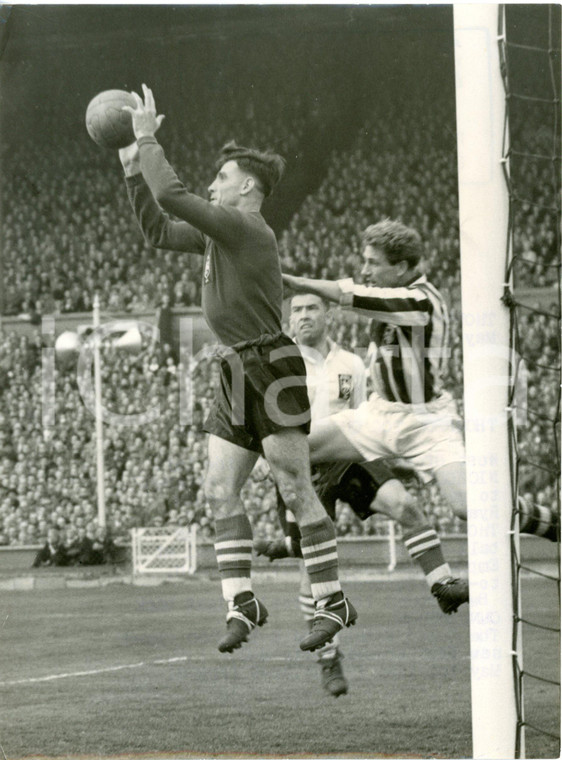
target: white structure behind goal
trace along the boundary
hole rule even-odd
[[[197,566],[196,533],[196,526],[190,527],[156,527],[136,528],[131,531],[132,540],[133,573],[138,574],[167,573],[182,573],[191,574],[195,573]]]

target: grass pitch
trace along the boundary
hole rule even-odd
[[[99,588],[4,593],[2,603],[0,744],[5,758],[138,756],[185,757],[237,756],[242,757],[428,757],[461,758],[471,757],[471,737],[468,609],[449,617],[441,613],[422,579],[346,583],[346,590],[360,612],[358,624],[341,636],[350,693],[336,700],[321,690],[315,655],[300,652],[298,644],[305,630],[297,607],[295,582],[256,579],[255,588],[270,610],[270,623],[252,634],[248,643],[232,655],[221,655],[215,647],[224,627],[224,610],[218,581],[199,580],[148,587],[115,585]],[[558,733],[560,708],[557,688],[537,681],[526,686],[529,718],[554,733]],[[525,634],[525,662],[530,671],[551,676],[559,674],[558,645],[548,644],[542,631]],[[559,606],[549,586],[530,579],[523,584],[525,610],[555,625]],[[559,755],[558,740],[528,731],[526,757],[553,758]]]

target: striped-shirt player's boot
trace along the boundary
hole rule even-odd
[[[447,614],[457,612],[458,607],[469,601],[469,589],[467,581],[463,579],[450,576],[435,583],[431,588],[431,593],[437,600],[441,610]]]
[[[447,614],[455,613],[459,606],[469,601],[469,590],[467,581],[460,578],[453,577],[450,567],[444,558],[440,540],[435,530],[430,525],[425,524],[405,533],[403,537],[404,544],[413,560],[419,564],[423,571],[432,594],[437,600],[441,610]]]

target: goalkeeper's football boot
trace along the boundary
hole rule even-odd
[[[247,641],[250,632],[257,626],[261,627],[267,622],[268,612],[264,605],[256,598],[252,592],[242,592],[236,596],[229,606],[226,619],[227,623],[227,630],[225,636],[219,641],[218,648],[220,652],[232,652],[236,649],[240,648],[243,642]]]
[[[459,578],[448,577],[433,584],[431,588],[431,593],[436,598],[441,609],[444,613],[449,614],[456,612],[459,606],[469,601],[469,587],[467,581]]]
[[[255,539],[253,545],[254,550],[258,556],[267,556],[271,562],[278,559],[282,559],[294,556],[290,550],[286,540],[281,539],[275,540],[259,539]]]
[[[348,683],[344,675],[341,661],[344,655],[336,648],[334,654],[330,657],[325,656],[319,657],[318,661],[321,667],[321,674],[322,686],[328,693],[337,698],[339,695],[347,694],[348,690]]]
[[[299,643],[302,651],[314,651],[333,638],[336,633],[343,628],[354,625],[358,616],[357,612],[349,600],[340,591],[330,596],[317,602],[310,633]]]

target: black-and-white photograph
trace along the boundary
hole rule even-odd
[[[556,758],[560,756],[561,180],[561,4],[98,4],[0,4],[0,760],[186,760],[196,758]]]

